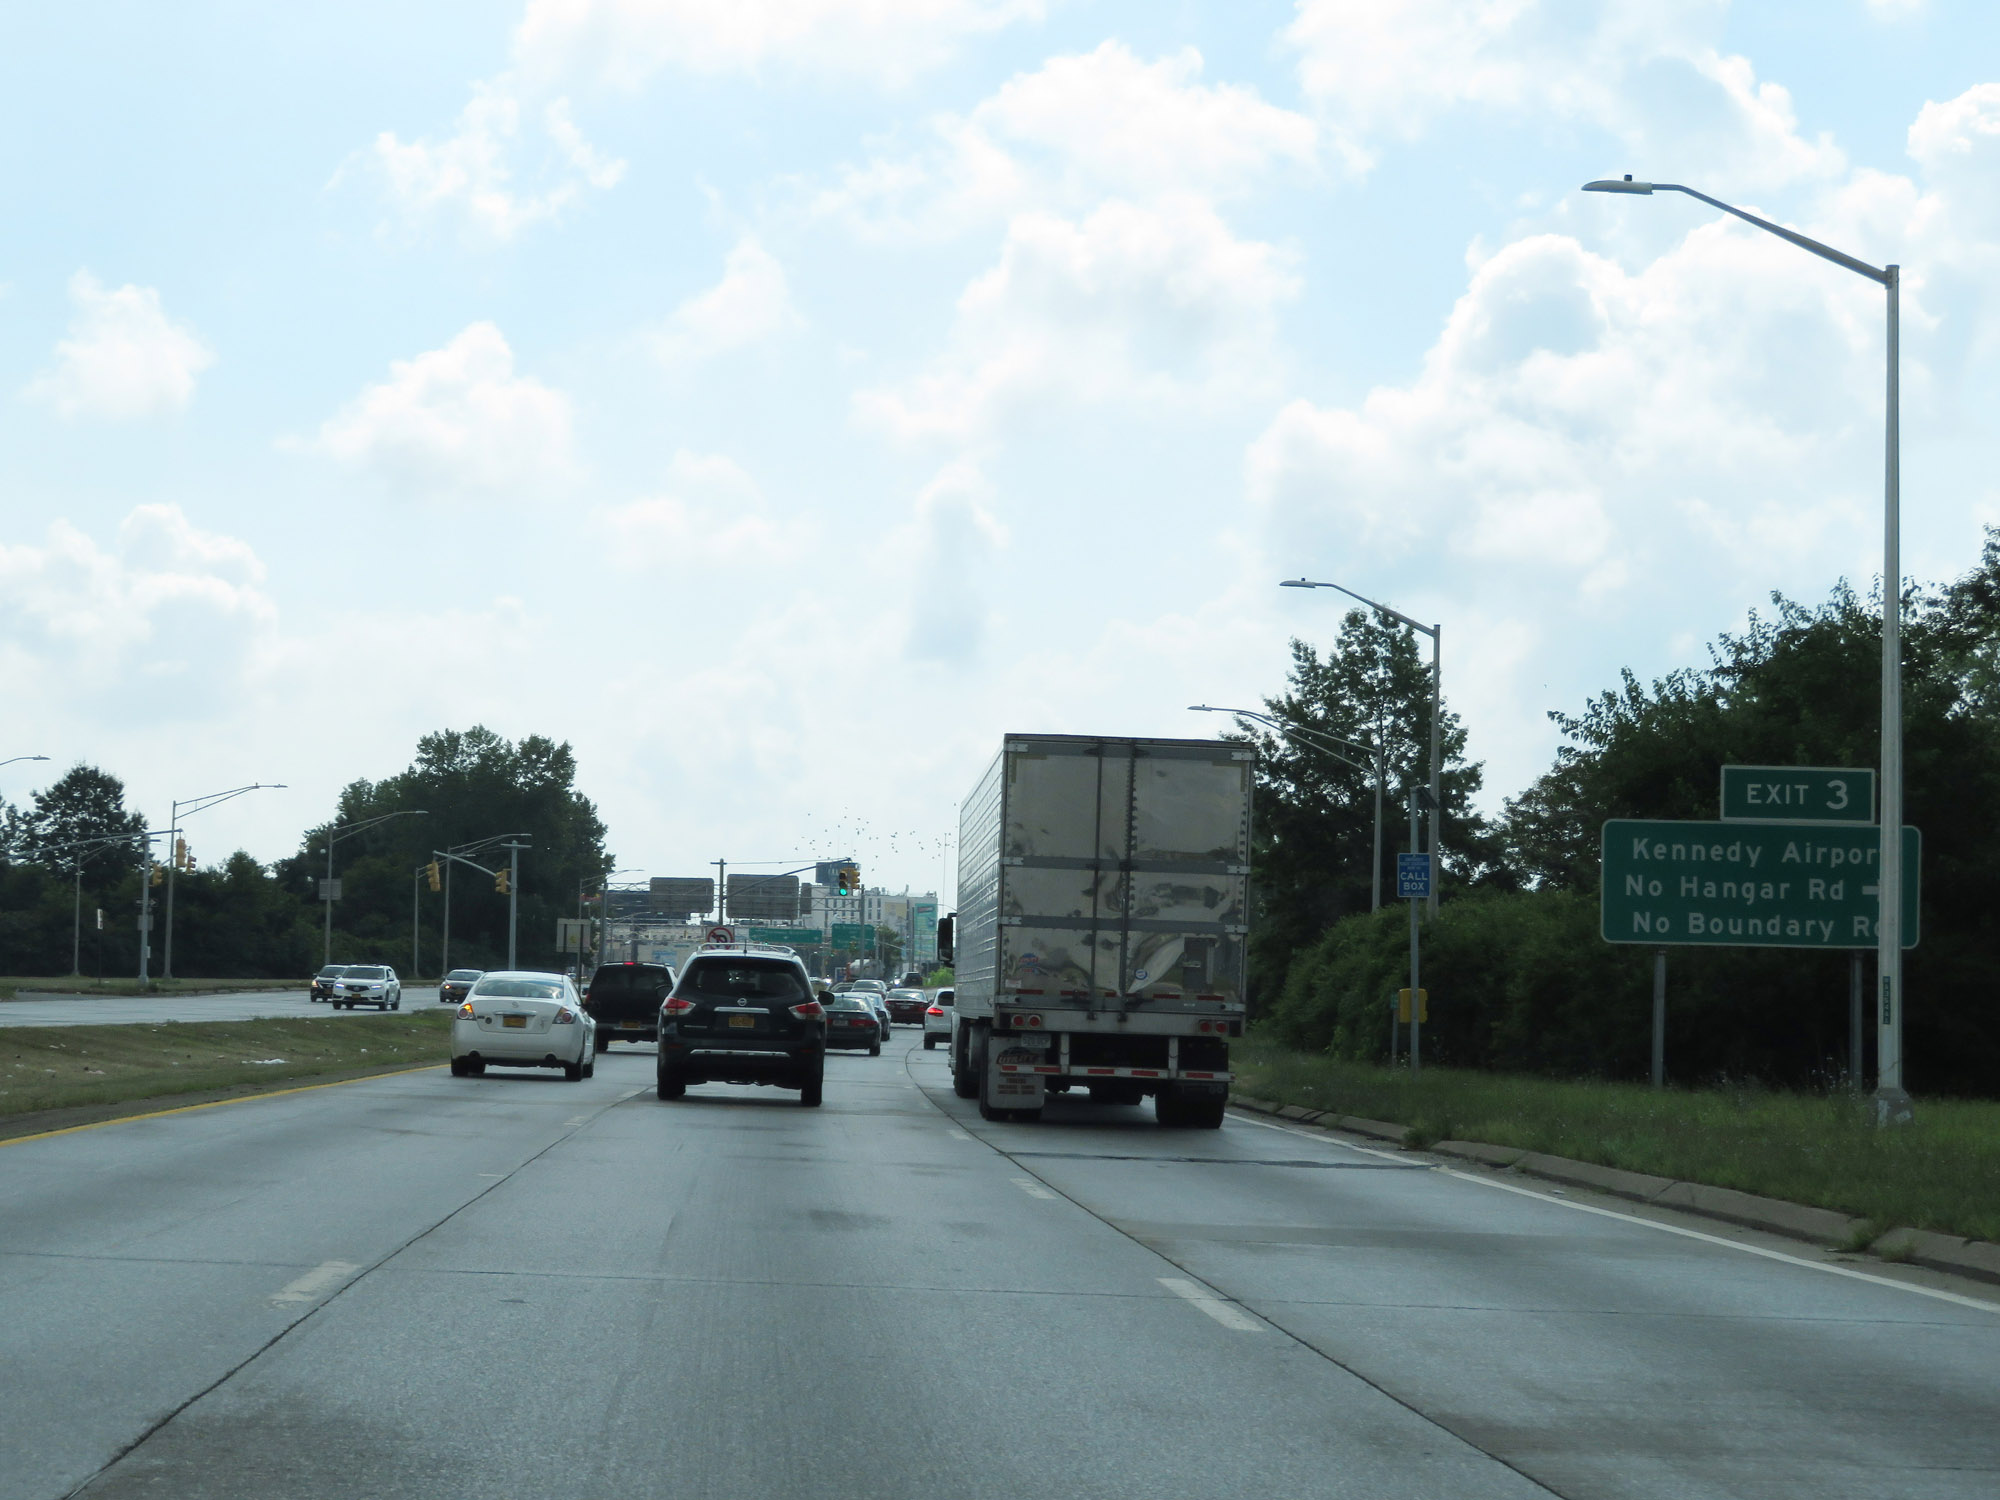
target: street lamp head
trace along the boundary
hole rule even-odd
[[[1281,580],[1280,586],[1284,587],[1305,588],[1314,588],[1320,585],[1302,577],[1297,579]]]
[[[1583,191],[1651,195],[1655,189],[1652,182],[1635,181],[1630,174],[1625,174],[1622,179],[1600,179],[1584,184]]]

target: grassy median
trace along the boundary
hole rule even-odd
[[[296,990],[302,993],[307,989],[307,980],[291,978],[239,979],[152,979],[143,985],[134,977],[113,977],[102,979],[74,976],[49,977],[0,976],[0,1000],[12,999],[18,994],[43,993],[100,996],[132,996],[144,994],[189,995],[249,992],[264,993]],[[419,982],[407,980],[413,987]]]
[[[1913,1126],[1887,1130],[1875,1128],[1865,1104],[1845,1096],[1784,1093],[1756,1087],[1696,1091],[1588,1081],[1558,1081],[1427,1066],[1415,1080],[1407,1071],[1302,1053],[1253,1036],[1234,1050],[1239,1092],[1253,1097],[1406,1125],[1413,1146],[1454,1138],[1504,1145],[1829,1208],[1871,1221],[1878,1233],[1899,1225],[2000,1242],[2000,1102],[1919,1099]]]
[[[17,1133],[23,1115],[79,1111],[104,1119],[136,1101],[174,1101],[189,1095],[224,1097],[266,1091],[306,1081],[443,1063],[449,1050],[447,1013],[389,1013],[373,1016],[0,1028],[0,1134]]]

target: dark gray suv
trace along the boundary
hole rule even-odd
[[[657,1091],[660,1100],[681,1099],[690,1084],[709,1082],[767,1085],[799,1090],[803,1106],[821,1104],[826,1038],[826,1016],[802,962],[786,950],[735,947],[702,949],[692,955],[659,1009]]]

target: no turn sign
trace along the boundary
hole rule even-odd
[[[706,939],[709,943],[728,944],[735,942],[734,932],[731,927],[718,925],[708,929]]]

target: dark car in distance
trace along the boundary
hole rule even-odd
[[[892,988],[887,992],[885,999],[892,1022],[908,1024],[921,1025],[929,1002],[923,991],[917,988]]]
[[[850,992],[828,996],[826,1002],[826,1044],[828,1048],[866,1048],[871,1056],[880,1054],[883,1032],[879,1017],[864,994]]]
[[[597,1023],[596,1051],[605,1052],[612,1041],[657,1041],[660,1007],[676,980],[673,970],[666,964],[634,961],[607,964],[597,967],[583,992],[583,1006]]]
[[[690,1085],[706,1082],[766,1085],[799,1090],[803,1106],[821,1104],[827,1031],[826,1014],[802,962],[788,950],[730,947],[701,949],[691,956],[660,1008],[658,1027],[657,1095],[662,1100],[682,1099]]]
[[[310,1002],[331,1001],[335,981],[350,966],[342,964],[326,964],[311,980],[309,986],[309,998]]]
[[[469,969],[455,969],[446,974],[439,983],[438,1003],[460,1004],[466,999],[472,987],[482,975],[484,971]]]

